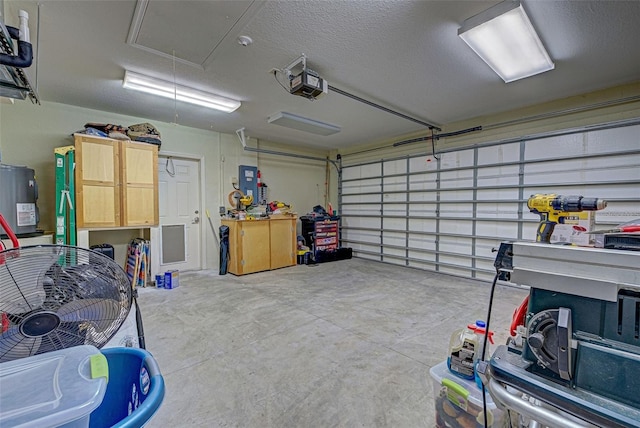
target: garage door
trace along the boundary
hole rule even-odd
[[[440,153],[437,160],[429,156],[410,156],[349,165],[347,157],[343,159],[342,177],[339,190],[341,201],[341,245],[354,248],[354,256],[465,277],[491,280],[494,274],[492,250],[505,240],[534,240],[539,217],[530,213],[526,203],[530,195],[538,193],[552,193],[603,198],[609,202],[607,208],[593,213],[596,227],[601,228],[640,218],[640,124],[608,124],[589,131],[566,131],[548,135],[518,139]]]

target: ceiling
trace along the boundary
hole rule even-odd
[[[406,115],[437,126],[584,93],[640,80],[640,1],[557,1],[523,0],[523,4],[556,66],[554,71],[506,84],[472,52],[456,33],[464,20],[499,2],[495,1],[353,0],[208,1],[42,0],[32,1],[4,0],[5,23],[16,26],[18,8],[30,12],[31,37],[36,49],[36,62],[27,70],[43,102],[56,102],[143,118],[229,133],[243,127],[249,137],[317,148],[338,149],[379,141],[428,128],[332,91],[313,101],[289,94],[275,79],[272,69],[282,69],[304,53],[309,66],[334,87]],[[205,90],[242,101],[242,106],[230,115],[121,88],[125,69]],[[339,134],[321,136],[270,124],[267,118],[281,110],[342,127]],[[239,35],[251,36],[253,44],[244,47],[236,41]]]

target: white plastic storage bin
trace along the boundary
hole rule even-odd
[[[455,375],[449,371],[446,360],[430,369],[430,374],[433,380],[437,428],[478,428],[484,426],[482,391],[473,380],[464,379]],[[487,403],[487,417],[488,427],[493,428],[503,427],[505,414],[501,409],[497,408],[487,391],[486,395]]]
[[[83,345],[6,362],[0,364],[0,427],[30,427],[39,428],[52,427],[79,428],[88,426],[91,412],[101,404],[107,387],[108,368],[105,356],[95,346]]]

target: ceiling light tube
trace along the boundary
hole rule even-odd
[[[327,136],[340,132],[341,128],[338,126],[308,118],[285,112],[278,112],[268,118],[268,123],[276,124],[282,126],[320,135]]]
[[[193,104],[229,113],[233,112],[240,107],[242,102],[195,89],[150,77],[137,73],[126,70],[123,82],[123,87],[163,97]]]
[[[458,35],[507,83],[554,69],[554,65],[521,4],[519,0],[506,0],[464,21],[463,25],[458,29]]]

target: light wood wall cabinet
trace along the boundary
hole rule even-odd
[[[158,203],[157,146],[150,144],[116,140],[79,134],[75,134],[76,221],[78,228],[128,227],[135,226],[148,227],[158,225]]]
[[[229,242],[230,258],[228,270],[232,274],[241,275],[296,265],[296,217],[286,215],[286,217],[261,220],[238,220],[222,219],[221,224],[229,227]]]

